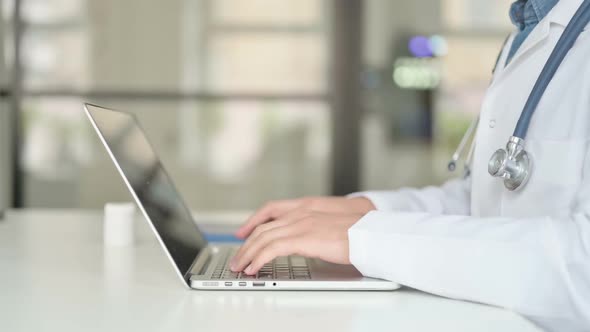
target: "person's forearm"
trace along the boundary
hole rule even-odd
[[[468,215],[470,212],[470,191],[471,183],[470,179],[453,179],[440,186],[431,186],[419,189],[413,188],[404,188],[392,191],[369,191],[354,193],[348,197],[364,197],[371,201],[377,210],[386,211],[425,212],[436,214],[445,214]]]
[[[517,219],[500,217],[484,218],[461,216],[443,216],[424,213],[408,213],[373,211],[368,214],[349,230],[350,260],[364,275],[389,280],[437,295],[495,305],[511,309],[535,319],[569,321],[590,323],[590,312],[582,312],[590,306],[590,222],[582,213],[571,219],[559,220],[548,218]]]

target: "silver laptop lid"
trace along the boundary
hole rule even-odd
[[[88,116],[127,186],[137,203],[175,267],[178,274],[185,281],[192,264],[199,252],[207,246],[207,242],[197,227],[190,213],[143,131],[134,115],[122,112],[110,110],[91,104],[85,104],[85,109]]]

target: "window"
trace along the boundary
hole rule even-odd
[[[267,199],[325,193],[329,192],[330,112],[327,97],[327,15],[324,1],[310,0],[223,1],[219,0],[148,1],[21,0],[23,22],[26,27],[20,37],[23,93],[19,101],[22,124],[20,155],[20,166],[23,173],[23,205],[30,207],[99,207],[106,201],[131,199],[82,113],[81,104],[88,101],[136,113],[190,206],[200,209],[253,209]]]
[[[461,169],[454,173],[447,172],[447,163],[469,124],[478,115],[483,96],[491,78],[491,71],[504,40],[512,29],[507,13],[512,0],[493,1],[481,0],[446,0],[386,1],[373,0],[366,1],[365,32],[365,60],[366,66],[362,79],[364,90],[364,106],[365,110],[362,134],[362,189],[389,189],[407,186],[423,186],[440,183],[461,174]],[[415,90],[403,89],[396,85],[392,77],[396,61],[409,56],[408,43],[412,36],[429,36],[438,35],[444,38],[448,52],[435,61],[441,76],[440,84],[432,90]],[[427,132],[423,127],[430,129],[432,136],[420,132]]]

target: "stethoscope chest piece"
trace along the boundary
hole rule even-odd
[[[532,166],[532,160],[525,150],[524,143],[531,119],[545,91],[561,63],[580,35],[590,21],[590,0],[584,0],[564,30],[543,68],[524,106],[513,133],[508,142],[505,149],[499,149],[492,156],[488,163],[488,171],[492,176],[503,179],[504,185],[508,190],[513,191],[523,187],[530,177]],[[460,153],[465,145],[466,137],[470,136],[477,121],[474,121],[461,141],[449,164],[449,169],[453,170]]]
[[[514,191],[523,186],[527,181],[530,176],[532,163],[530,158],[524,147],[524,140],[513,135],[508,142],[505,149],[500,149],[495,152],[490,159],[488,165],[488,171],[490,175],[504,179],[504,185],[509,191]]]

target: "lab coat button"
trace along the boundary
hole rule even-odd
[[[489,121],[489,128],[494,128],[496,124],[496,121],[493,119]]]

